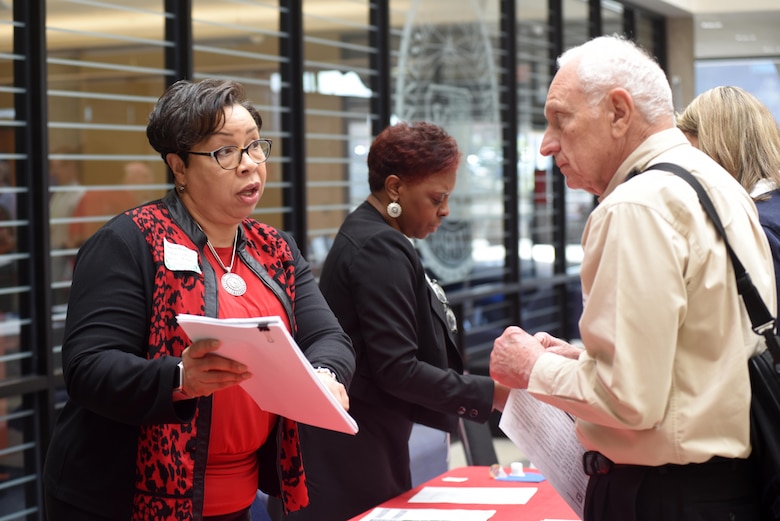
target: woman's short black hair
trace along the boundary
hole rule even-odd
[[[244,87],[239,83],[227,80],[205,79],[198,82],[187,80],[180,80],[168,87],[156,104],[149,117],[147,128],[147,137],[152,147],[165,159],[168,154],[173,153],[180,155],[186,164],[189,150],[195,145],[221,129],[224,124],[226,107],[240,105],[248,111],[256,123],[259,130],[262,126],[262,117],[247,99]]]

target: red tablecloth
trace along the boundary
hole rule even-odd
[[[579,518],[547,480],[537,483],[498,481],[490,476],[489,467],[480,466],[453,469],[409,491],[378,505],[385,508],[417,508],[495,510],[496,512],[490,521],[541,521],[546,519],[555,520],[579,520]],[[407,501],[426,486],[467,488],[468,487],[494,487],[507,488],[534,487],[539,489],[526,504],[520,505],[460,504],[411,503]],[[464,481],[458,482],[445,481],[444,478],[468,478]],[[370,510],[350,520],[358,521],[367,515]]]

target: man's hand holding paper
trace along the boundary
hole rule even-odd
[[[531,372],[536,361],[546,350],[539,340],[519,327],[511,326],[505,329],[501,336],[496,339],[490,357],[490,375],[494,380],[511,388],[527,389]]]

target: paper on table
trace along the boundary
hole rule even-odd
[[[494,510],[451,510],[429,509],[406,509],[384,508],[379,507],[373,510],[367,515],[360,519],[360,521],[487,521],[497,512]]]
[[[589,478],[584,472],[582,466],[582,457],[584,450],[576,437],[574,420],[563,411],[536,399],[524,390],[514,389],[510,393],[499,423],[501,429],[507,436],[541,472],[574,511],[582,518],[585,494]]]
[[[212,337],[222,341],[217,354],[244,363],[253,376],[240,384],[263,410],[306,424],[354,435],[358,430],[357,424],[322,383],[279,317],[273,316],[244,319],[221,319],[193,315],[179,314],[176,319],[192,341]]]
[[[534,487],[510,488],[488,487],[439,487],[425,486],[407,502],[412,503],[486,504],[493,505],[520,505],[525,504],[531,499],[538,489]]]

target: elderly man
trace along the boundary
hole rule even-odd
[[[671,90],[661,67],[635,44],[619,37],[598,37],[561,55],[544,109],[548,123],[540,153],[554,157],[570,188],[580,188],[599,196],[599,205],[592,213],[583,234],[584,257],[581,269],[584,305],[580,325],[584,350],[544,333],[531,334],[511,326],[494,343],[489,370],[494,379],[513,388],[527,388],[532,395],[575,416],[578,437],[588,452],[584,462],[590,478],[585,503],[584,521],[681,520],[759,520],[757,493],[746,458],[750,455],[749,422],[750,385],[746,360],[765,347],[752,329],[735,284],[734,274],[725,248],[691,187],[677,176],[651,167],[665,161],[687,168],[705,186],[724,223],[730,242],[771,310],[777,307],[770,251],[750,197],[726,171],[692,145],[675,126]]]

